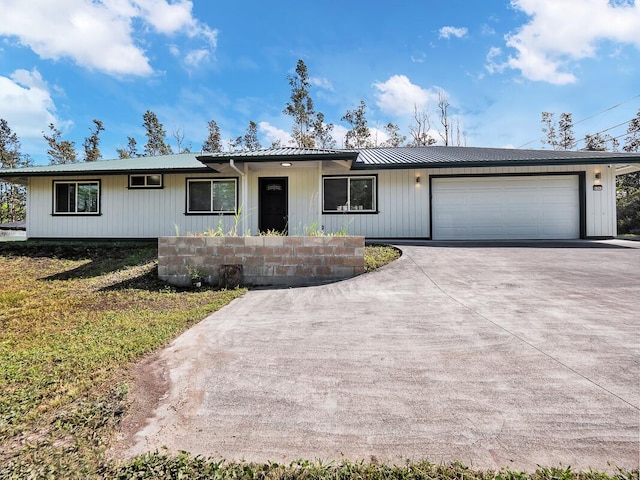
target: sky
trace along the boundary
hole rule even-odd
[[[199,152],[207,135],[207,121],[216,120],[225,142],[245,133],[250,120],[259,124],[259,139],[265,148],[277,140],[289,146],[292,118],[282,114],[291,92],[287,77],[294,72],[298,59],[305,61],[312,84],[310,93],[316,107],[333,126],[337,147],[342,147],[348,125],[340,118],[365,101],[367,121],[377,145],[385,141],[384,125],[392,122],[408,137],[415,112],[430,115],[433,136],[441,143],[437,100],[442,93],[448,99],[448,118],[455,128],[454,144],[482,147],[547,148],[541,142],[541,112],[572,113],[576,138],[602,131],[623,141],[627,125],[640,109],[640,3],[633,0],[407,0],[386,1],[240,0],[0,0],[0,116],[19,137],[23,154],[29,154],[36,164],[48,164],[44,134],[52,122],[62,133],[62,139],[75,142],[79,160],[84,156],[82,145],[96,118],[103,122],[100,149],[104,159],[117,158],[116,149],[127,147],[127,137],[135,137],[142,152],[145,141],[142,114],[151,109],[165,128],[168,142],[176,150],[176,133],[192,151]]]

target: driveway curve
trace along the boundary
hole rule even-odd
[[[539,466],[570,466],[581,469],[639,468],[640,458],[640,243],[623,241],[581,242],[448,243],[428,242],[422,245],[404,245],[401,259],[375,272],[338,283],[306,288],[253,290],[190,329],[163,350],[139,366],[130,392],[135,404],[123,422],[115,450],[122,458],[164,448],[232,460],[285,462],[300,458],[330,460],[351,459],[402,462],[407,459],[446,462],[458,460],[474,468],[535,470]]]

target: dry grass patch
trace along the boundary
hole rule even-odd
[[[143,355],[163,345],[190,326],[242,294],[245,290],[223,291],[208,290],[180,291],[168,287],[156,279],[156,244],[108,244],[4,242],[0,245],[0,464],[8,465],[17,478],[55,467],[81,477],[100,463],[101,450],[109,429],[118,419],[126,396],[125,367]]]

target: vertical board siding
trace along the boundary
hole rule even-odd
[[[343,231],[351,235],[360,235],[372,238],[388,238],[399,237],[425,238],[429,236],[429,189],[426,171],[417,169],[405,170],[398,169],[361,172],[349,172],[348,175],[377,175],[377,205],[378,213],[349,213],[323,214],[324,232],[331,233]],[[422,182],[417,186],[414,178],[419,174]]]
[[[101,180],[101,216],[52,216],[53,178],[33,177],[29,179],[27,229],[28,236],[38,238],[152,238],[175,235],[176,227],[181,235],[219,229],[228,232],[234,227],[235,219],[233,215],[185,215],[186,178],[238,178],[238,204],[247,220],[248,233],[241,231],[242,221],[238,224],[240,234],[258,232],[258,178],[263,177],[288,177],[289,231],[291,235],[301,235],[311,228],[322,228],[327,234],[343,231],[351,235],[360,235],[371,238],[427,238],[431,236],[429,212],[430,206],[429,175],[441,175],[532,174],[562,172],[585,172],[585,190],[586,236],[591,237],[608,237],[616,235],[615,169],[605,165],[590,165],[546,167],[513,167],[375,170],[367,171],[350,171],[328,162],[322,166],[322,175],[377,175],[377,214],[319,214],[320,174],[318,162],[304,168],[247,170],[247,205],[242,205],[242,178],[237,175],[203,174],[164,174],[164,189],[127,189],[128,175],[59,177],[54,180]],[[601,172],[602,191],[593,191],[596,170]],[[422,182],[416,186],[415,179],[419,175]],[[317,224],[320,217],[322,225]]]
[[[177,229],[183,234],[203,232],[209,229],[216,229],[220,222],[225,232],[230,230],[234,223],[234,216],[204,215],[185,215],[186,178],[221,177],[220,175],[164,175],[164,189],[127,189],[128,175],[101,176],[100,216],[52,216],[53,178],[31,178],[29,188],[29,202],[32,207],[29,211],[27,222],[28,236],[38,238],[155,238],[160,236],[175,235]],[[88,180],[98,178],[90,176],[66,177],[63,180]]]

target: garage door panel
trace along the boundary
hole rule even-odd
[[[433,230],[432,239],[567,239],[579,237],[579,188],[577,175],[563,175],[561,176],[480,177],[434,178],[432,182],[432,224]]]

